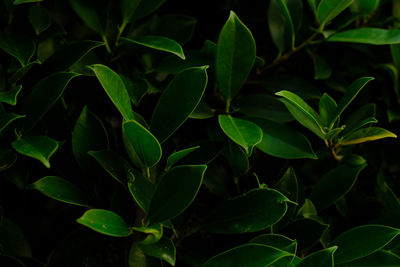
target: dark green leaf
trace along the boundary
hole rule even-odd
[[[26,117],[24,115],[20,115],[12,113],[1,113],[0,116],[0,133],[12,122],[18,119]]]
[[[354,0],[354,1],[351,7],[352,11],[360,12],[361,13],[367,15],[373,12],[379,6],[380,0],[367,0],[369,1],[361,0]]]
[[[322,122],[324,126],[329,128],[331,125],[336,115],[337,105],[335,101],[326,93],[324,93],[319,102],[319,112],[321,119]]]
[[[98,79],[107,94],[113,103],[120,112],[125,120],[134,120],[134,115],[132,109],[129,95],[126,89],[125,85],[119,75],[107,66],[98,64],[91,66],[91,67]]]
[[[132,80],[127,77],[123,75],[119,75],[122,80],[129,95],[132,102],[135,106],[139,105],[142,98],[147,92],[148,88],[148,84],[145,80],[139,79]]]
[[[212,108],[202,99],[199,103],[195,109],[189,116],[189,118],[196,119],[208,119],[214,117],[215,109]]]
[[[184,60],[185,58],[181,45],[179,44],[175,41],[169,38],[162,36],[141,36],[143,37],[138,37],[134,39],[125,38],[121,38],[121,42],[122,41],[128,44],[132,43],[135,44],[158,50],[168,52],[176,55],[182,59]]]
[[[25,235],[21,229],[12,221],[6,217],[2,217],[0,220],[0,242],[2,246],[2,251],[3,253],[11,256],[28,257],[32,256],[31,248],[27,239]],[[1,265],[4,266],[10,266],[8,265]]]
[[[341,165],[325,174],[323,176],[317,183],[314,187],[311,193],[310,198],[317,208],[319,210],[323,210],[350,191],[350,190],[354,185],[361,170],[365,168],[366,164],[355,166]]]
[[[143,1],[141,0],[122,0],[121,3],[121,11],[123,20],[123,24],[125,24],[131,21],[132,17],[140,3]]]
[[[316,56],[313,56],[314,68],[314,79],[318,80],[319,79],[323,80],[327,79],[331,76],[332,72],[332,70],[330,66],[325,60],[325,59],[318,55],[314,55]]]
[[[147,213],[149,212],[149,209],[151,201],[155,191],[155,185],[147,178],[141,173],[135,170],[131,170],[130,173],[130,178],[128,181],[128,187],[131,194],[137,203],[141,208],[141,209]]]
[[[322,27],[325,25],[337,16],[342,12],[349,6],[350,6],[353,1],[354,0],[321,0],[321,1],[318,6],[317,11],[317,17]]]
[[[34,3],[41,2],[44,0],[14,0],[13,4],[16,5],[27,3]]]
[[[279,190],[281,192],[291,200],[295,202],[298,200],[298,183],[296,175],[293,168],[289,167],[284,174],[278,181],[276,186]]]
[[[285,236],[278,234],[262,234],[250,240],[250,243],[255,243],[269,246],[274,247],[292,254],[295,254],[297,249],[297,241],[289,238]]]
[[[143,233],[148,234],[146,238],[138,242],[141,244],[147,245],[157,243],[163,236],[163,225],[161,224],[154,224],[149,226],[136,227],[132,227],[133,230],[138,232],[142,232]]]
[[[21,64],[23,66],[27,65],[34,54],[35,50],[36,50],[36,46],[33,40],[25,36],[9,35],[2,33],[0,36],[0,48],[18,60]]]
[[[377,195],[380,200],[385,208],[387,213],[388,213],[396,217],[400,217],[400,200],[396,194],[387,182],[382,172],[379,172],[377,176]]]
[[[12,150],[8,149],[0,148],[0,171],[2,171],[6,170],[12,166],[16,161],[17,160],[17,156]]]
[[[97,116],[87,109],[86,105],[82,111],[78,119],[75,124],[72,134],[72,150],[75,158],[78,164],[83,168],[89,168],[92,164],[93,160],[87,153],[88,151],[97,150],[107,149],[109,145],[107,133],[102,122]]]
[[[33,27],[35,31],[36,35],[38,35],[42,32],[49,28],[52,22],[51,17],[50,17],[46,8],[42,6],[33,6],[29,8],[28,15],[29,20]]]
[[[171,166],[173,165],[192,152],[200,147],[201,146],[193,146],[195,147],[191,147],[177,151],[173,153],[168,157],[167,162],[167,166]]]
[[[332,241],[330,245],[339,246],[335,254],[335,262],[339,264],[340,263],[345,263],[365,257],[377,251],[383,247],[391,241],[395,237],[400,234],[400,230],[398,229],[382,225],[363,225],[351,229],[343,233],[338,236]]]
[[[236,144],[232,142],[228,142],[228,144],[223,153],[225,157],[231,165],[233,172],[235,176],[240,176],[245,174],[249,169],[249,161],[244,151]]]
[[[161,179],[157,186],[150,204],[148,215],[148,220],[151,222],[161,222],[175,217],[184,211],[192,202],[196,196],[201,185],[205,171],[207,167],[206,165],[186,165],[182,166],[174,167],[161,177]]]
[[[57,200],[63,202],[75,205],[87,207],[88,205],[88,200],[86,194],[73,184],[66,180],[56,176],[47,176],[42,178],[27,186],[28,189],[34,189],[39,191],[45,195],[49,197]]]
[[[309,255],[299,263],[296,267],[313,267],[317,266],[332,267],[334,266],[334,259],[333,255],[335,251],[336,251],[338,247],[337,246],[333,246],[333,247],[328,248],[321,250],[320,250]]]
[[[18,152],[23,155],[34,158],[40,161],[44,164],[46,168],[50,168],[50,164],[49,160],[51,156],[55,153],[58,148],[59,144],[58,142],[48,137],[44,136],[28,136],[13,142],[12,143],[13,148]]]
[[[10,105],[16,105],[17,101],[17,97],[20,92],[22,88],[22,85],[19,85],[8,91],[4,92],[5,91],[0,92],[0,103],[6,103]]]
[[[131,19],[131,21],[135,21],[142,18],[147,16],[152,13],[160,7],[166,0],[142,0],[136,9],[136,10]]]
[[[344,123],[346,126],[344,133],[346,133],[353,129],[354,130],[360,127],[357,126],[360,125],[360,122],[368,120],[375,117],[376,116],[375,105],[373,104],[368,104],[361,107],[355,111],[351,113]]]
[[[400,29],[392,29],[370,28],[356,28],[358,29],[353,29],[337,33],[330,36],[327,40],[329,42],[345,42],[366,44],[377,45],[400,44]]]
[[[180,164],[190,165],[193,164],[208,164],[212,162],[220,153],[224,147],[224,143],[216,141],[205,140],[203,141],[197,142],[191,145],[194,146],[200,146],[200,147],[188,155],[180,161]]]
[[[2,266],[13,267],[26,267],[26,265],[21,261],[16,258],[12,257],[13,256],[0,255],[0,263]]]
[[[69,1],[71,5],[74,10],[85,23],[93,30],[102,36],[106,35],[105,34],[105,27],[103,23],[103,19],[98,12],[98,6],[92,1],[69,0]]]
[[[306,198],[303,205],[298,209],[297,213],[297,217],[303,218],[307,218],[319,220],[317,213],[317,211],[312,201]]]
[[[107,235],[118,237],[123,237],[128,236],[132,234],[132,230],[128,226],[124,220],[118,215],[110,211],[102,209],[90,209],[83,214],[83,216],[77,219],[77,222],[94,230],[100,233]]]
[[[163,237],[159,242],[152,244],[140,244],[138,245],[139,247],[146,255],[158,258],[167,262],[173,266],[175,265],[176,257],[176,249],[174,243],[169,239],[165,237]]]
[[[14,85],[23,77],[31,70],[31,68],[37,64],[41,64],[42,63],[38,60],[34,61],[33,61],[22,67],[13,74],[9,79],[9,83]]]
[[[249,75],[254,63],[256,55],[256,46],[255,41],[250,31],[242,22],[232,10],[229,17],[229,18],[223,27],[218,38],[216,58],[216,72],[218,89],[228,102],[237,94]]]
[[[213,257],[206,262],[202,267],[239,266],[256,267],[263,266],[268,266],[278,260],[284,257],[288,256],[292,256],[292,254],[269,246],[258,244],[245,244],[226,251],[219,254]]]
[[[203,226],[207,231],[215,233],[231,233],[254,232],[262,230],[272,225],[280,220],[286,212],[288,199],[283,195],[277,191],[272,189],[254,189],[245,194],[229,200],[224,201],[215,208],[206,219]]]
[[[397,138],[397,135],[389,131],[379,127],[367,127],[369,128],[364,128],[356,130],[344,136],[340,141],[340,145],[344,146],[345,145],[350,145],[357,144],[365,142],[377,140],[379,139],[391,137],[392,138]]]
[[[207,66],[190,68],[177,75],[169,84],[162,94],[153,112],[150,124],[150,128],[161,144],[178,129],[183,124],[199,103],[206,87],[208,78],[206,70]]]
[[[394,253],[389,251],[382,250],[378,250],[372,254],[363,258],[357,260],[342,264],[336,265],[339,267],[395,267],[400,266],[400,257]]]

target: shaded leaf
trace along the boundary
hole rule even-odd
[[[127,44],[132,44],[130,43],[136,44],[157,50],[168,52],[174,54],[184,60],[185,58],[181,45],[175,41],[169,38],[162,36],[140,36],[142,37],[137,37],[134,39],[125,38],[121,38],[121,41]]]
[[[294,169],[291,167],[289,167],[284,174],[278,181],[276,186],[279,190],[281,192],[291,200],[295,202],[298,200],[298,182]]]
[[[41,2],[44,0],[14,0],[13,4],[16,5],[27,3],[34,3]]]
[[[185,157],[192,152],[200,147],[201,146],[193,146],[195,147],[191,147],[177,151],[173,153],[168,157],[167,162],[167,166],[171,166],[178,162],[183,158]]]
[[[245,174],[249,169],[249,162],[247,157],[244,151],[236,144],[232,142],[228,142],[228,144],[224,151],[223,149],[223,154],[230,164],[232,169],[235,176],[240,176]]]
[[[397,135],[389,131],[379,127],[370,127],[366,128],[363,128],[350,133],[342,137],[344,138],[340,140],[339,144],[343,146],[346,145],[350,145],[357,144],[365,142],[372,141],[384,138],[392,137],[393,138],[397,138]]]
[[[139,105],[142,98],[147,92],[148,88],[148,84],[145,80],[139,79],[132,80],[127,77],[123,75],[119,75],[122,80],[133,104],[137,107]]]
[[[41,64],[42,63],[38,60],[30,62],[28,64],[22,67],[13,74],[9,79],[9,83],[14,85],[23,77],[31,70],[31,68],[37,64]]]
[[[143,1],[141,0],[122,0],[121,3],[121,11],[123,20],[123,24],[125,24],[131,21],[132,17],[140,3]]]
[[[290,252],[288,253],[294,254],[296,253],[297,245],[297,241],[289,238],[285,236],[278,234],[263,234],[251,239],[249,243],[255,243],[269,246],[277,248],[283,251]]]
[[[12,122],[18,119],[26,117],[24,115],[20,115],[12,113],[1,113],[0,116],[0,133]]]
[[[394,253],[389,251],[381,250],[379,250],[369,255],[360,259],[356,260],[346,263],[337,265],[337,266],[342,267],[393,267],[400,266],[400,257]]]
[[[34,54],[35,50],[36,50],[36,46],[33,40],[25,36],[9,35],[2,33],[0,36],[0,48],[18,60],[21,64],[23,66],[27,65]]]
[[[6,170],[12,166],[16,161],[17,160],[17,156],[12,150],[8,149],[0,148],[0,171],[2,171]]]
[[[93,30],[102,36],[106,35],[105,34],[105,27],[103,23],[103,19],[101,15],[99,14],[98,9],[98,5],[91,1],[90,1],[69,0],[69,1],[71,5],[74,10],[78,15],[85,23],[87,25]]]
[[[147,178],[141,173],[135,170],[131,170],[128,182],[128,188],[132,196],[140,207],[141,209],[147,213],[149,212],[149,209],[152,198],[156,189],[156,186]]]
[[[334,246],[332,247],[317,251],[309,255],[298,264],[297,263],[296,267],[309,267],[320,266],[333,267],[334,265],[334,259],[333,255],[335,251],[336,251],[338,247]]]
[[[131,16],[131,21],[135,21],[149,15],[159,8],[166,0],[142,0],[136,9],[136,10],[132,17]]]
[[[323,80],[327,79],[331,76],[332,72],[332,70],[330,66],[326,61],[325,59],[318,55],[314,55],[316,56],[313,56],[314,70],[314,79],[318,80],[319,79]]]
[[[3,253],[7,255],[19,257],[31,257],[32,255],[31,248],[27,239],[24,233],[17,224],[16,224],[8,218],[4,216],[0,220],[0,241],[2,248]],[[4,266],[11,266],[6,264]],[[0,260],[0,264],[4,264],[1,262]]]
[[[329,42],[345,42],[366,44],[377,45],[400,44],[400,29],[392,29],[370,28],[356,28],[358,29],[353,29],[337,33],[330,36],[327,40]]]
[[[28,16],[29,20],[35,31],[36,35],[38,35],[42,32],[49,28],[52,22],[51,17],[50,17],[46,8],[42,6],[33,6],[29,8],[28,12]]]
[[[318,20],[322,26],[329,22],[337,16],[342,12],[349,6],[352,4],[353,0],[321,0],[318,6],[317,11],[317,16]]]
[[[329,128],[331,125],[336,115],[337,107],[337,105],[335,101],[326,93],[324,93],[319,102],[319,114],[321,118],[321,120],[324,126]]]
[[[159,242],[152,244],[138,244],[139,247],[146,255],[158,258],[167,262],[173,266],[175,265],[176,257],[176,249],[174,243],[169,239],[165,237],[163,237]]]
[[[8,91],[4,92],[5,91],[0,92],[0,103],[6,103],[10,105],[16,105],[17,101],[17,97],[20,92],[22,88],[22,85],[19,85]]]
[[[153,224],[153,225],[138,227],[132,227],[133,230],[138,232],[142,232],[143,233],[148,234],[146,238],[138,242],[141,244],[147,245],[157,243],[163,236],[163,225],[161,224]]]

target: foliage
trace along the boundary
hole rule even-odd
[[[3,0],[0,9],[3,15],[0,20],[0,266],[7,266],[236,266],[400,266],[400,260],[400,189],[397,133],[400,119],[400,1],[329,0],[211,1],[121,0],[117,2],[103,0],[67,1]]]

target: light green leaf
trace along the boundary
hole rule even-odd
[[[213,257],[206,262],[202,267],[210,267],[233,266],[242,266],[251,267],[268,266],[278,260],[284,257],[293,255],[287,252],[269,246],[258,244],[245,244],[223,252]]]
[[[317,17],[319,22],[322,27],[325,25],[337,16],[342,12],[349,6],[352,4],[353,0],[321,0],[318,6],[317,11]]]
[[[45,195],[56,200],[70,204],[87,207],[88,205],[88,201],[87,194],[81,190],[73,184],[66,180],[62,178],[55,176],[47,176],[42,178],[27,186],[27,189],[34,189],[39,191]]]
[[[125,120],[134,120],[134,115],[132,109],[129,95],[126,89],[125,85],[119,75],[107,66],[99,64],[96,64],[91,67],[102,86],[109,97],[116,107],[120,112]]]
[[[397,138],[397,135],[389,131],[379,127],[370,127],[366,128],[362,128],[346,135],[339,141],[340,145],[344,146],[345,145],[350,145],[357,144],[365,142],[377,140],[379,139],[391,137],[392,138]]]
[[[33,6],[29,8],[28,12],[28,16],[29,20],[35,31],[36,35],[38,35],[45,30],[50,27],[52,22],[51,17],[50,17],[46,8],[42,6]]]
[[[322,123],[320,118],[313,108],[308,105],[304,100],[295,94],[289,91],[284,90],[279,92],[275,93],[277,95],[283,97],[278,99],[284,104],[295,119],[301,124],[313,132],[322,139],[324,139],[324,133]]]
[[[46,168],[50,168],[50,164],[49,160],[51,156],[55,153],[59,146],[58,142],[48,137],[44,136],[27,136],[16,141],[12,142],[12,147],[18,152],[23,155],[34,158],[40,161],[44,164]]]
[[[146,255],[158,258],[165,261],[171,265],[174,266],[176,261],[176,249],[174,243],[169,239],[165,237],[163,237],[159,242],[152,244],[138,244],[139,247]]]
[[[171,166],[173,165],[186,156],[192,152],[200,147],[201,146],[193,146],[195,147],[191,147],[177,151],[173,153],[168,157],[167,162],[167,166]]]
[[[17,158],[17,156],[12,150],[8,149],[0,148],[0,172],[6,170],[12,166],[16,162]]]
[[[331,242],[330,246],[339,246],[335,254],[335,263],[339,264],[341,263],[345,263],[365,257],[377,251],[386,245],[397,236],[400,234],[400,230],[398,229],[382,225],[363,225],[351,229],[343,233],[338,236]]]
[[[230,139],[244,148],[247,154],[251,154],[253,147],[262,141],[263,135],[262,129],[258,126],[252,122],[238,118],[234,118],[229,115],[218,115],[218,121],[220,126],[223,131]]]
[[[176,55],[182,59],[184,60],[185,58],[181,45],[175,41],[169,38],[162,36],[140,36],[142,37],[137,37],[134,39],[125,38],[121,38],[121,41],[127,44],[136,44],[157,50],[168,52]]]
[[[297,263],[296,267],[313,267],[317,266],[332,267],[334,266],[334,258],[333,256],[338,247],[336,246],[332,246],[332,247],[317,251],[309,255],[298,264]]]
[[[4,92],[5,91],[0,92],[0,103],[6,103],[10,105],[16,105],[17,101],[17,97],[20,92],[22,88],[22,85],[19,85],[8,91]]]
[[[93,164],[93,159],[88,155],[88,151],[96,150],[100,150],[109,148],[108,136],[103,124],[99,118],[84,106],[80,115],[75,124],[72,134],[72,151],[77,162],[82,168],[90,168]]]
[[[232,10],[229,17],[220,33],[217,44],[216,63],[216,74],[218,89],[228,102],[238,93],[246,80],[254,64],[256,56],[256,46],[255,41],[250,31],[242,22]]]
[[[101,209],[90,209],[83,214],[83,216],[77,219],[77,222],[94,230],[100,233],[107,235],[118,237],[123,237],[131,235],[132,231],[121,217],[113,212],[107,210]]]
[[[69,0],[69,1],[71,5],[74,10],[78,15],[86,24],[88,26],[93,30],[102,36],[106,35],[105,34],[105,27],[103,23],[103,20],[98,11],[98,5],[96,5],[93,1],[89,1]]]
[[[336,115],[337,107],[337,105],[335,101],[326,93],[324,93],[319,102],[319,114],[322,122],[324,126],[329,128],[331,126],[334,119]]]
[[[204,223],[203,228],[208,231],[214,233],[235,233],[254,232],[262,230],[276,223],[283,217],[287,210],[287,203],[288,199],[278,191],[271,189],[253,189],[246,194],[224,201],[220,204],[209,214]]]
[[[156,222],[161,222],[175,217],[184,211],[192,202],[196,196],[201,185],[205,171],[207,167],[206,165],[184,165],[175,167],[170,170],[162,176],[160,182],[158,183],[149,207],[148,216],[148,220],[153,223]]]
[[[9,35],[2,33],[0,36],[0,48],[18,60],[21,64],[23,66],[27,65],[34,54],[35,50],[36,50],[36,46],[35,42],[31,39],[25,36]]]
[[[20,115],[12,113],[1,113],[0,116],[0,133],[12,122],[18,119],[26,117],[24,115]]]
[[[123,130],[124,142],[126,150],[133,163],[137,165],[141,168],[146,168],[153,167],[161,159],[162,151],[161,146],[156,138],[149,131],[136,121],[125,121],[122,126]]]
[[[133,169],[130,172],[128,182],[128,188],[132,196],[135,200],[142,210],[148,213],[149,211],[150,204],[156,188],[154,184],[140,172],[137,171]]]
[[[400,44],[400,29],[392,29],[370,28],[356,28],[358,29],[353,29],[337,33],[330,36],[327,40],[329,42],[344,42],[357,43],[377,45]]]
[[[400,257],[394,253],[389,251],[383,250],[379,250],[363,258],[346,263],[337,265],[339,267],[395,267],[400,266]]]
[[[169,84],[162,94],[153,112],[150,124],[151,131],[161,143],[168,139],[186,120],[200,102],[207,84],[208,78],[206,70],[208,66],[190,68],[185,70],[176,76]]]

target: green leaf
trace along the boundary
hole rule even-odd
[[[297,213],[297,217],[303,218],[307,218],[319,220],[317,213],[317,210],[312,202],[312,201],[307,198],[306,198],[303,205],[298,209]]]
[[[92,1],[69,0],[69,1],[71,5],[74,10],[78,15],[85,23],[88,26],[94,31],[98,33],[99,35],[104,36],[105,34],[105,27],[103,23],[103,19],[100,15],[98,11],[98,5],[97,5]]]
[[[281,192],[291,200],[295,202],[298,200],[298,191],[299,191],[298,187],[299,187],[297,178],[293,168],[289,167],[284,174],[278,181],[276,186],[279,191]]]
[[[229,115],[218,115],[218,121],[220,126],[224,133],[233,141],[244,148],[247,154],[251,154],[253,147],[262,141],[263,136],[263,132],[261,128],[252,122],[238,118],[234,118]]]
[[[35,31],[36,35],[38,35],[50,27],[52,22],[51,17],[50,17],[46,8],[42,6],[33,6],[29,8],[28,12],[28,16],[29,20]]]
[[[284,257],[288,256],[292,256],[292,254],[269,246],[258,244],[245,244],[223,252],[209,259],[202,267],[206,267],[237,266],[256,267],[263,266],[268,266],[278,260]]]
[[[0,92],[0,103],[6,103],[10,105],[16,105],[17,101],[17,97],[20,92],[22,88],[22,85],[19,85],[8,91],[4,92],[5,91]]]
[[[34,54],[36,49],[36,46],[34,41],[26,36],[10,35],[3,33],[0,36],[0,48],[18,60],[21,64],[23,66],[27,65]]]
[[[256,46],[255,41],[250,31],[242,22],[232,10],[228,19],[221,31],[217,42],[216,63],[216,74],[218,89],[228,102],[237,94],[245,82],[254,64],[256,56]]]
[[[331,125],[333,125],[342,113],[347,107],[354,99],[365,85],[370,81],[371,81],[375,78],[372,77],[362,77],[353,82],[346,90],[339,102],[337,108],[336,113],[332,120]]]
[[[129,95],[126,89],[125,85],[119,75],[107,66],[99,64],[96,64],[91,67],[102,86],[109,97],[113,103],[119,111],[125,120],[134,120],[134,115],[132,109]]]
[[[31,70],[31,68],[37,64],[41,64],[42,63],[38,60],[31,62],[17,70],[9,79],[9,83],[13,85],[14,85],[23,77]]]
[[[379,250],[363,258],[357,260],[342,264],[336,265],[339,267],[393,267],[400,266],[400,257],[394,253],[389,251],[381,250]]]
[[[132,168],[128,162],[121,156],[117,153],[113,151],[109,150],[102,150],[100,151],[89,151],[88,154],[94,158],[115,180],[124,185],[125,185],[128,180],[128,175]]]
[[[123,24],[125,24],[131,21],[132,17],[134,14],[137,8],[140,4],[143,1],[141,0],[122,0],[121,3],[121,11],[123,20]]]
[[[301,124],[313,132],[318,136],[324,140],[324,133],[322,123],[320,118],[313,108],[308,105],[305,101],[295,94],[289,91],[284,90],[279,92],[275,93],[277,95],[283,97],[278,99],[284,104],[295,119]]]
[[[0,172],[6,170],[12,166],[16,161],[17,160],[17,156],[12,150],[8,149],[0,148]]]
[[[356,28],[358,29],[353,29],[337,33],[330,36],[327,40],[329,42],[345,42],[366,44],[377,45],[400,44],[400,29],[392,29],[370,28]]]
[[[298,219],[292,222],[279,232],[285,235],[297,240],[300,248],[302,250],[313,247],[317,242],[319,242],[322,236],[329,226],[320,221],[314,219],[304,218],[302,219]]]
[[[344,133],[346,133],[359,128],[365,124],[359,122],[367,121],[376,116],[375,105],[373,104],[368,104],[359,108],[355,111],[351,113],[345,121],[346,129],[345,127]]]
[[[346,127],[343,132],[343,136],[349,135],[350,134],[364,126],[373,123],[377,123],[378,121],[373,117],[369,117],[355,124],[350,126],[351,127]]]
[[[162,151],[161,146],[155,137],[149,131],[136,121],[125,121],[122,126],[123,130],[124,141],[126,150],[133,163],[137,165],[141,168],[146,168],[153,167],[161,159]]]
[[[222,152],[227,160],[231,166],[233,173],[236,177],[239,176],[244,175],[249,169],[249,161],[244,151],[236,144],[232,142],[228,142],[227,146]]]
[[[309,255],[299,263],[296,267],[312,267],[316,266],[333,267],[334,265],[334,259],[333,255],[335,251],[336,251],[338,247],[336,246],[332,246],[332,247],[317,251]]]
[[[72,151],[77,162],[82,168],[90,168],[93,164],[93,159],[88,155],[88,151],[97,150],[107,149],[109,147],[108,136],[103,124],[99,118],[84,106],[80,115],[78,119],[75,124],[72,134]]]
[[[130,178],[128,181],[128,188],[132,196],[140,207],[141,209],[147,213],[149,212],[149,209],[152,198],[156,189],[155,185],[147,178],[141,173],[133,169],[133,170],[130,171]]]
[[[289,238],[285,236],[278,234],[263,234],[251,239],[249,242],[252,243],[260,244],[269,246],[280,249],[280,250],[288,252],[292,254],[295,254],[297,249],[297,241]]]
[[[317,183],[314,187],[311,193],[310,198],[316,207],[319,211],[323,210],[329,206],[337,200],[349,192],[354,185],[361,170],[365,168],[367,164],[361,164],[363,165],[355,166],[341,165],[325,174],[323,176]]]
[[[44,164],[46,168],[50,168],[50,164],[49,160],[51,156],[55,153],[59,146],[58,142],[48,137],[44,136],[27,136],[16,141],[12,142],[12,145],[15,150],[21,154],[38,160]]]
[[[201,146],[193,146],[195,147],[191,147],[177,151],[173,153],[168,157],[167,162],[167,166],[171,166],[178,162],[183,158],[192,152],[200,147]]]
[[[322,122],[324,126],[329,128],[334,123],[333,121],[335,118],[337,109],[337,105],[335,101],[326,93],[324,93],[319,102],[319,112],[321,119]]]
[[[203,228],[208,231],[214,233],[235,233],[254,232],[262,230],[276,223],[283,217],[287,210],[287,203],[288,199],[278,191],[271,189],[254,189],[243,195],[239,196],[235,198],[224,201],[215,208],[209,215],[204,223]]]
[[[27,239],[24,233],[17,224],[16,224],[8,218],[3,215],[0,219],[0,242],[2,246],[2,254],[18,257],[32,257],[31,248]],[[3,266],[15,266],[13,265],[4,264],[0,260],[0,264]]]
[[[37,190],[47,196],[56,200],[66,203],[81,206],[88,207],[88,201],[86,193],[82,191],[77,187],[75,185],[64,179],[56,176],[47,176],[42,178],[27,186],[27,189],[33,189]]]
[[[14,0],[13,4],[16,5],[18,5],[26,3],[36,3],[44,1],[42,0]]]
[[[341,263],[345,263],[365,257],[377,251],[386,245],[397,236],[400,234],[400,230],[398,229],[382,225],[363,225],[351,229],[343,233],[338,236],[332,241],[330,245],[333,246],[333,245],[338,246],[338,248],[335,254],[335,263],[339,264]]]
[[[175,265],[176,259],[176,249],[174,243],[169,239],[165,237],[163,237],[159,242],[152,244],[138,244],[139,247],[146,255],[158,258],[165,261],[173,266]]]
[[[123,75],[120,75],[120,79],[121,78],[130,97],[130,99],[135,106],[138,106],[143,96],[147,93],[148,89],[148,85],[146,81],[142,79],[138,79],[132,80],[127,77]]]
[[[155,224],[148,226],[136,227],[132,227],[133,230],[139,232],[143,232],[141,233],[149,234],[142,240],[138,242],[141,244],[147,245],[157,243],[163,236],[163,225],[161,224]]]
[[[195,109],[189,116],[189,118],[196,119],[207,119],[212,118],[214,117],[215,109],[211,108],[204,100],[204,98],[203,97]]]
[[[26,115],[26,119],[21,120],[21,131],[25,133],[32,129],[49,110],[56,102],[60,98],[71,79],[78,76],[80,74],[73,73],[59,72],[45,78],[35,85],[30,94],[26,97],[22,103],[21,113]]]
[[[308,0],[308,3],[314,15],[318,14],[317,13],[317,2],[318,4],[319,0]]]
[[[162,36],[140,36],[142,37],[137,37],[134,39],[125,38],[121,38],[121,41],[125,42],[127,44],[136,44],[157,50],[168,52],[174,54],[184,60],[185,58],[181,45],[175,41],[169,38]]]
[[[136,9],[136,10],[131,19],[132,22],[145,17],[149,15],[159,8],[166,0],[142,0]]]
[[[186,69],[176,76],[174,78],[163,92],[153,112],[150,123],[150,127],[151,131],[162,144],[169,137],[183,124],[199,103],[202,97],[206,87],[208,78],[206,70],[208,66]]]
[[[352,4],[353,0],[321,0],[318,6],[317,11],[317,16],[318,20],[320,23],[321,27],[325,26],[325,25],[341,13],[348,7]]]
[[[314,69],[314,79],[318,80],[319,79],[323,80],[327,79],[331,76],[332,72],[332,68],[330,66],[325,60],[325,59],[318,55],[314,55],[313,57]]]
[[[380,1],[381,0],[354,0],[353,4],[352,4],[351,8],[353,12],[355,11],[361,13],[365,15],[368,15],[378,8]]]
[[[0,116],[0,133],[12,122],[18,119],[26,117],[24,115],[20,115],[12,113],[1,113]]]
[[[306,158],[317,159],[317,157],[313,150],[309,141],[305,136],[293,128],[289,126],[264,119],[258,118],[245,118],[248,120],[253,122],[259,126],[262,130],[263,134],[262,141],[255,146],[265,153],[276,157],[290,159],[302,158]]]
[[[370,127],[366,128],[362,128],[346,135],[339,141],[340,145],[344,146],[345,145],[350,145],[357,144],[365,142],[377,140],[379,139],[391,137],[392,138],[397,138],[397,135],[389,131],[379,127]]]
[[[160,182],[158,183],[150,204],[148,215],[148,220],[153,223],[156,222],[161,222],[175,217],[184,211],[192,202],[196,196],[201,185],[205,171],[207,167],[206,165],[185,165],[183,166],[174,167],[162,176]]]
[[[107,210],[101,209],[90,209],[83,214],[83,216],[77,219],[77,222],[94,230],[100,233],[111,236],[119,237],[123,237],[131,235],[132,231],[121,217],[113,212]]]
[[[386,211],[386,212],[395,217],[400,217],[400,200],[396,194],[387,182],[382,172],[379,172],[377,176],[377,190],[376,188],[378,198],[384,207]]]

